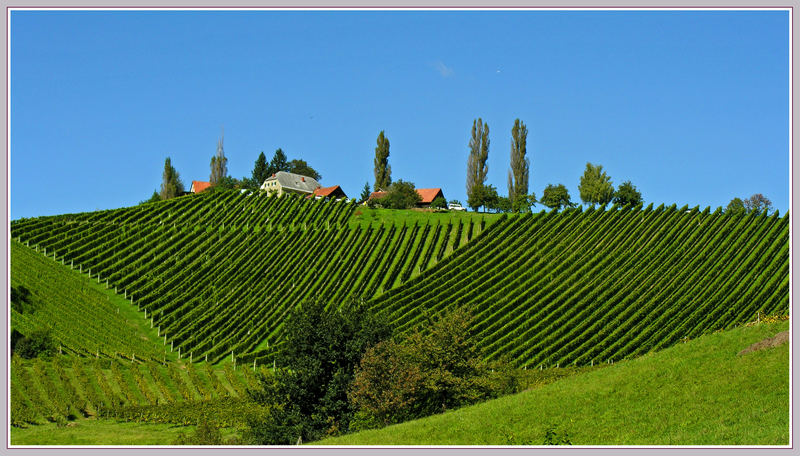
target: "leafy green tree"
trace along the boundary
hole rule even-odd
[[[521,195],[516,198],[511,204],[511,211],[517,213],[530,213],[533,206],[538,202],[535,193],[528,195]]]
[[[259,375],[259,389],[250,392],[251,398],[261,404],[269,406],[269,416],[249,420],[246,435],[250,443],[260,445],[294,445],[300,437],[304,442],[316,440],[326,435],[334,435],[347,430],[354,411],[347,399],[347,392],[355,369],[367,348],[390,336],[390,329],[386,321],[369,313],[364,305],[352,303],[337,309],[333,306],[327,308],[323,302],[307,302],[293,311],[286,323],[285,344],[277,359],[277,363],[286,368],[277,370],[273,376]]]
[[[460,200],[454,199],[453,199],[449,201],[449,204],[460,205],[462,205],[461,204]]]
[[[436,209],[442,209],[447,207],[447,201],[442,197],[436,197],[431,203],[430,207]]]
[[[602,166],[587,163],[584,173],[580,179],[579,190],[581,200],[586,203],[603,205],[609,203],[614,198],[614,188],[608,175],[602,171]]]
[[[391,167],[388,162],[390,144],[388,138],[386,138],[383,129],[379,134],[377,140],[377,145],[375,149],[374,170],[375,181],[374,186],[375,191],[388,189],[391,184]]]
[[[415,207],[423,198],[417,192],[413,183],[399,179],[391,184],[386,195],[379,200],[379,204],[383,207],[393,209],[407,209]]]
[[[13,348],[14,354],[22,357],[28,359],[39,357],[49,357],[56,353],[56,342],[52,335],[52,331],[48,328],[35,329],[15,343]]]
[[[745,208],[744,203],[740,198],[736,197],[731,200],[728,205],[726,209],[725,213],[732,215],[744,215],[747,213],[747,209]]]
[[[614,195],[613,202],[618,205],[623,206],[635,206],[643,202],[641,194],[631,182],[632,181],[624,181],[617,189]]]
[[[287,163],[288,168],[288,172],[310,177],[318,181],[322,179],[322,176],[308,164],[305,160],[299,159],[294,159]]]
[[[526,155],[526,150],[527,126],[516,118],[512,131],[511,149],[510,158],[510,168],[508,174],[508,197],[513,208],[518,208],[517,200],[527,196],[529,183],[529,168],[530,164],[529,159]]]
[[[496,188],[492,185],[484,185],[482,184],[474,187],[471,195],[467,201],[467,205],[475,211],[482,207],[484,208],[484,212],[488,209],[493,209],[497,207],[499,197]]]
[[[165,161],[164,170],[162,176],[162,182],[159,195],[162,200],[169,199],[181,195],[184,191],[184,186],[176,169],[171,165],[171,161],[168,156]]]
[[[743,204],[748,213],[759,215],[763,213],[769,214],[769,212],[773,209],[772,202],[762,194],[758,193],[744,200]]]
[[[484,191],[480,187],[484,185],[488,171],[488,166],[486,163],[488,159],[489,147],[489,129],[488,124],[484,124],[481,118],[473,121],[469,146],[470,150],[468,158],[466,187],[468,199],[472,198],[475,201],[482,200],[474,193]],[[468,202],[471,207],[473,206]]]
[[[266,157],[262,150],[255,162],[254,167],[252,173],[252,179],[256,185],[256,187],[260,187],[263,183],[270,175],[267,162]]]
[[[210,181],[212,187],[221,182],[227,175],[227,162],[229,160],[225,157],[223,145],[224,135],[218,141],[216,155],[212,157],[210,165],[211,170]]]
[[[424,333],[417,328],[400,342],[386,340],[367,350],[356,371],[349,395],[350,403],[359,410],[359,421],[352,424],[364,424],[368,427],[382,426],[429,415],[476,402],[491,397],[495,394],[490,380],[492,368],[485,362],[472,330],[473,316],[466,308],[459,308],[435,320],[429,320]]]
[[[289,172],[289,167],[287,157],[280,147],[275,152],[271,160],[267,169],[267,177],[268,177],[280,171]]]
[[[555,185],[549,184],[544,190],[540,202],[547,207],[553,209],[553,208],[560,209],[568,207],[573,207],[575,204],[570,200],[570,196],[566,187],[562,184]]]
[[[501,212],[505,213],[510,212],[512,208],[512,204],[510,198],[502,196],[498,196],[494,207],[489,208],[497,212]]]
[[[364,187],[360,195],[360,201],[358,202],[363,202],[368,200],[372,192],[370,186],[368,182],[366,182]]]

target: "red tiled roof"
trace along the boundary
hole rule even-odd
[[[322,187],[315,189],[313,193],[307,197],[314,197],[318,196],[323,197],[328,197],[338,189],[340,189],[339,185],[328,187]]]
[[[198,181],[192,181],[192,185],[191,188],[194,192],[195,193],[199,193],[211,187],[211,183],[210,182]]]
[[[377,192],[372,192],[369,197],[369,199],[379,199],[385,196],[389,192],[383,191],[375,191]]]
[[[427,189],[416,189],[417,193],[422,197],[421,204],[430,204],[435,198],[441,194],[441,188],[429,188]]]

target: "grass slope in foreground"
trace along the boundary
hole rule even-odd
[[[315,442],[316,445],[542,445],[547,431],[553,428],[559,437],[567,436],[573,445],[789,445],[789,344],[738,356],[738,352],[754,343],[788,329],[788,321],[741,328],[705,336],[665,350],[560,381],[541,388],[442,414],[381,429]]]

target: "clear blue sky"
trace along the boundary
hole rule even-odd
[[[783,214],[789,207],[789,25],[786,11],[677,12],[671,11],[401,11],[275,11],[169,12],[12,11],[11,23],[11,219],[136,205],[159,187],[165,158],[169,155],[188,189],[192,180],[209,180],[209,164],[223,125],[229,176],[249,176],[260,151],[270,157],[279,146],[292,158],[303,158],[323,175],[322,185],[341,185],[348,195],[357,197],[366,181],[372,183],[374,150],[379,130],[384,130],[391,143],[392,179],[410,180],[420,187],[442,187],[447,198],[465,201],[465,174],[472,121],[480,116],[490,126],[489,181],[505,195],[512,124],[519,117],[529,128],[527,147],[531,163],[530,189],[540,196],[547,183],[564,183],[575,201],[579,201],[578,182],[587,162],[602,164],[616,185],[630,179],[648,202],[708,207],[726,206],[730,199],[763,192]]]

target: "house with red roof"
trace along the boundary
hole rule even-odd
[[[328,198],[337,200],[347,198],[347,196],[344,192],[339,185],[328,187],[321,187],[314,190],[312,194],[308,195],[306,198],[314,197],[315,199],[319,199]]]
[[[192,181],[192,183],[189,192],[192,193],[199,193],[211,187],[211,183],[209,182],[197,181]]]
[[[417,207],[422,208],[430,207],[431,203],[438,197],[444,198],[443,192],[441,188],[428,188],[424,189],[416,189],[416,192],[421,196],[421,201],[417,203]],[[377,191],[371,193],[368,200],[380,199],[387,195],[388,191]]]

